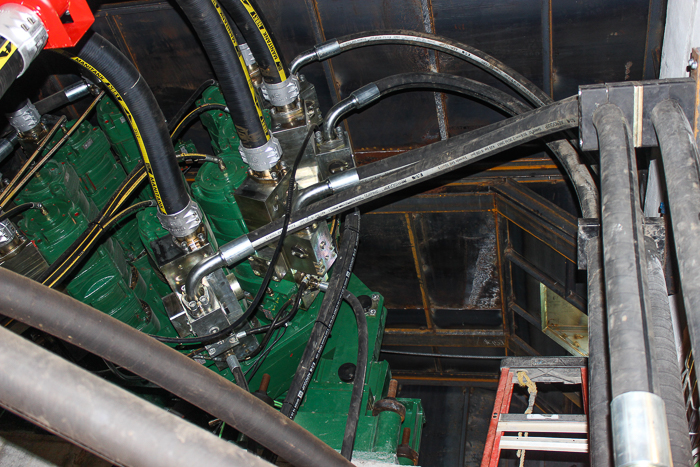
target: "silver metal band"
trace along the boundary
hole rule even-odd
[[[260,172],[266,171],[275,166],[282,156],[282,149],[278,139],[276,137],[272,136],[268,142],[261,146],[256,148],[246,148],[242,145],[239,146],[239,151],[244,162],[247,163],[252,170]]]
[[[181,238],[194,233],[201,224],[203,219],[203,215],[201,209],[196,202],[190,200],[187,206],[182,210],[173,214],[164,214],[158,211],[157,214],[162,226],[176,238]]]
[[[279,107],[287,105],[295,102],[300,92],[300,86],[299,81],[296,75],[290,75],[286,80],[279,83],[272,84],[263,82],[262,90],[264,98],[267,100],[274,106]]]

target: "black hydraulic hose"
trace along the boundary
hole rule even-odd
[[[560,131],[576,127],[578,123],[578,102],[574,99],[569,99],[481,128],[478,137],[473,137],[472,133],[458,136],[409,151],[400,155],[407,163],[400,168],[384,175],[365,179],[355,186],[328,197],[293,213],[289,225],[289,234],[298,231],[318,220],[328,217],[405,188],[460,168],[521,144]],[[278,239],[281,232],[282,223],[279,219],[249,233],[246,237],[255,249]],[[227,249],[225,244],[220,250]]]
[[[319,219],[324,219],[378,198],[465,166],[507,149],[578,125],[578,103],[575,98],[566,100],[481,128],[478,137],[474,137],[474,133],[459,135],[453,138],[409,151],[393,158],[405,162],[397,169],[379,176],[367,178],[354,186],[292,213],[288,226],[290,234],[296,232],[310,225]],[[279,219],[220,247],[218,254],[207,259],[191,270],[186,280],[186,291],[194,291],[203,277],[226,265],[233,265],[251,255],[255,250],[279,239],[286,221]]]
[[[266,144],[270,137],[268,130],[262,115],[262,110],[243,59],[237,46],[236,40],[223,12],[217,3],[209,0],[178,0],[179,5],[187,17],[201,41],[218,79],[221,91],[229,110],[238,135],[245,148],[256,148]]]
[[[288,72],[276,41],[267,23],[262,16],[254,0],[221,0],[222,4],[242,33],[260,69],[265,83],[276,84],[286,80]]]
[[[638,191],[636,158],[628,124],[621,110],[613,104],[604,104],[593,113],[593,122],[597,131],[599,144],[602,203],[602,225],[605,284],[609,342],[612,398],[631,391],[655,392],[656,382],[653,376],[653,348],[650,343],[651,315],[646,290],[646,256],[642,226],[643,216],[639,200]]]
[[[611,399],[607,322],[605,314],[603,275],[601,259],[600,237],[589,239],[586,245],[587,275],[588,303],[589,349],[588,361],[589,397],[588,407],[591,465],[602,467],[613,467],[612,430],[610,416],[610,407]]]
[[[346,215],[343,235],[337,258],[333,267],[333,274],[331,278],[306,347],[299,363],[286,397],[280,410],[282,414],[293,420],[304,398],[313,374],[322,354],[343,300],[343,292],[347,286],[356,255],[359,238],[360,216],[358,211]]]
[[[48,333],[101,357],[155,384],[220,419],[274,452],[292,465],[316,467],[335,466],[352,466],[341,455],[307,431],[252,395],[219,375],[182,354],[119,321],[64,294],[49,289],[29,279],[0,267],[0,313]]]
[[[355,315],[358,329],[358,350],[356,370],[354,376],[353,387],[348,415],[341,451],[341,455],[351,461],[354,448],[354,444],[359,420],[362,413],[362,402],[365,380],[367,374],[369,347],[368,327],[366,318],[363,307],[355,295],[346,290],[343,292],[343,298],[352,308]]]
[[[519,73],[498,60],[479,50],[457,41],[444,37],[420,32],[404,30],[380,30],[376,31],[358,33],[327,41],[296,57],[290,65],[290,73],[295,74],[304,65],[317,60],[325,60],[346,51],[370,45],[393,44],[400,44],[423,47],[445,53],[464,60],[491,74],[507,84],[535,106],[549,105],[553,102],[549,96]],[[577,152],[567,140],[561,140],[553,143],[560,154],[558,157],[564,169],[571,180],[578,197],[583,217],[597,218],[599,214],[598,191],[589,172],[584,165],[579,162]]]
[[[689,432],[689,427],[681,379],[681,373],[674,333],[672,319],[661,256],[653,240],[645,236],[645,243],[647,258],[648,296],[652,314],[655,355],[654,362],[655,379],[659,382],[657,395],[663,399],[667,422],[673,463],[674,467],[690,467],[692,463],[692,453]]]
[[[94,33],[82,45],[73,59],[101,80],[119,103],[134,133],[144,161],[159,210],[165,214],[174,214],[186,208],[190,200],[180,171],[162,112],[153,94],[142,76],[130,61],[108,41],[98,34]]]
[[[183,117],[195,102],[203,93],[207,89],[212,86],[216,86],[218,84],[216,80],[210,79],[203,82],[190,96],[183,104],[173,117],[168,121],[168,132],[172,133],[175,128]]]
[[[12,217],[22,213],[30,209],[43,209],[43,204],[39,203],[29,202],[30,203],[25,203],[17,206],[7,211],[0,214],[0,221],[4,221],[4,220]]]
[[[33,104],[40,115],[44,115],[90,94],[90,85],[86,82],[82,80],[66,87],[60,91],[49,96]]]
[[[406,90],[425,89],[452,92],[468,96],[495,107],[510,116],[532,110],[529,106],[518,99],[494,87],[464,77],[442,73],[410,72],[389,76],[364,86],[336,104],[328,111],[323,126],[323,135],[325,140],[329,140],[338,122],[344,115],[352,110],[363,108],[373,102],[390,94]]]
[[[117,465],[146,465],[154,467],[166,467],[199,465],[216,466],[269,466],[270,464],[233,444],[224,441],[194,425],[65,360],[12,332],[0,326],[0,366],[3,370],[3,376],[0,380],[0,405],[43,428],[84,448]]]
[[[700,217],[700,178],[698,174],[698,151],[694,141],[694,135],[689,123],[679,105],[674,101],[669,100],[658,103],[652,112],[652,118],[661,150],[673,236],[680,279],[680,284],[693,355],[700,355],[700,312],[700,280],[700,263],[697,259],[697,255],[700,250]]]
[[[9,57],[0,64],[0,98],[2,97],[22,71],[24,67],[24,61],[15,44],[1,36],[0,37],[0,51],[2,51],[4,57],[9,53]]]

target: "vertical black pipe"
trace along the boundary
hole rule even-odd
[[[645,245],[647,253],[648,275],[648,296],[651,307],[654,334],[655,362],[654,371],[659,390],[658,394],[664,401],[674,467],[689,467],[691,463],[691,447],[689,433],[689,425],[686,416],[686,409],[681,380],[681,371],[679,363],[663,267],[661,257],[655,244],[651,238],[645,237]]]
[[[607,323],[605,312],[603,276],[600,254],[600,238],[591,238],[586,245],[588,301],[589,346],[588,364],[589,376],[589,428],[591,465],[598,467],[609,467],[613,466],[612,451],[612,431],[610,421],[610,409],[611,397]]]
[[[262,146],[269,140],[269,135],[260,104],[237,45],[236,39],[223,11],[215,0],[178,0],[178,4],[184,12],[202,43],[219,82],[220,87],[239,137],[245,148],[256,148]]]
[[[636,160],[631,140],[629,127],[620,109],[612,104],[606,104],[596,110],[593,117],[599,140],[602,205],[602,225],[606,304],[607,309],[612,397],[633,391],[656,393],[653,379],[650,312],[645,292],[647,287],[644,242],[642,227],[643,218],[638,193]]]
[[[700,252],[700,179],[698,173],[698,152],[691,127],[679,105],[675,101],[667,100],[658,104],[652,111],[652,119],[660,146],[669,204],[671,222],[680,278],[680,286],[687,317],[688,328],[693,354],[700,356],[700,261],[697,257]]]

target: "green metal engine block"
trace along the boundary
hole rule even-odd
[[[50,264],[87,228],[89,222],[140,159],[140,153],[127,122],[114,102],[106,98],[98,105],[97,114],[100,129],[84,122],[77,132],[16,198],[16,202],[39,201],[44,203],[48,216],[31,209],[18,225],[35,244]],[[161,299],[172,292],[157,267],[153,245],[169,235],[156,216],[156,208],[147,208],[120,225],[97,247],[65,286],[68,294],[144,332],[172,337],[178,335],[166,312]],[[368,368],[355,446],[355,458],[395,464],[406,464],[406,459],[397,458],[396,453],[403,427],[411,429],[410,446],[418,452],[424,416],[420,399],[397,399],[406,409],[405,419],[391,411],[373,414],[374,403],[387,397],[391,375],[388,363],[379,359],[386,314],[382,297],[371,290],[353,275],[347,289],[357,296],[367,296],[372,305],[366,311],[370,340]],[[346,304],[342,304],[332,332],[295,421],[337,450],[341,448],[353,384],[343,372],[357,361],[357,327],[353,310]],[[220,245],[247,233],[248,229],[233,194],[246,179],[249,170],[238,152],[239,140],[230,116],[225,112],[208,111],[200,117],[211,138],[213,152],[224,161],[225,171],[215,163],[203,162],[190,188],[192,196],[204,212],[209,228],[210,244]],[[291,322],[272,336],[270,350],[240,364],[248,375],[251,390],[259,387],[264,374],[271,375],[267,393],[279,407],[292,380],[321,306],[323,292],[307,292],[302,308]],[[296,295],[299,289],[294,272],[290,270],[286,276],[271,281],[253,326],[269,324],[285,303]],[[244,261],[231,270],[243,292],[241,307],[245,309],[262,284],[261,270]],[[230,380],[235,380],[226,364],[199,353],[194,359]],[[217,86],[206,89],[199,103],[225,103]],[[152,189],[145,184],[134,197],[134,201],[152,199]],[[186,153],[196,150],[191,144],[178,143]]]

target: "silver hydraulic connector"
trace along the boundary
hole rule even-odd
[[[17,110],[11,113],[6,114],[7,117],[11,126],[21,134],[29,132],[41,124],[41,115],[35,106],[27,99],[23,105]]]
[[[262,146],[255,148],[246,148],[242,145],[239,146],[239,151],[244,162],[255,172],[263,172],[268,171],[278,163],[282,156],[282,149],[279,141],[276,137],[271,136],[270,140]]]
[[[163,227],[176,238],[183,238],[194,233],[202,225],[203,219],[203,215],[201,209],[196,202],[190,200],[187,206],[182,210],[173,214],[164,214],[157,210],[157,216]]]
[[[8,245],[14,241],[18,234],[17,230],[13,223],[8,219],[0,221],[0,248],[4,247]]]
[[[241,53],[246,66],[251,67],[257,63],[253,54],[249,46],[245,43],[241,43],[243,44],[239,44],[239,49]]]
[[[282,107],[294,103],[299,95],[301,87],[300,86],[299,80],[296,75],[290,75],[287,79],[279,83],[272,84],[263,82],[262,91],[264,98],[270,102],[274,107]]]
[[[39,17],[35,12],[28,8],[19,4],[13,3],[0,6],[0,35],[11,42],[15,45],[23,60],[23,67],[18,76],[22,76],[35,58],[44,47],[48,39],[48,33],[44,25]]]

